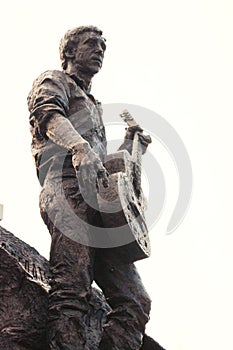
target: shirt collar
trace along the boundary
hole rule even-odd
[[[83,91],[84,90],[86,93],[90,93],[91,89],[91,82],[88,87],[89,88],[85,88],[84,80],[82,79],[77,75],[73,73],[71,74],[65,73],[68,75],[75,81],[77,85],[81,87]]]

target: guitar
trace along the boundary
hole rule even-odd
[[[142,149],[140,140],[139,131],[135,131],[132,143],[132,152],[131,156],[127,150],[121,150],[107,156],[104,165],[109,173],[109,187],[105,188],[99,183],[99,191],[97,195],[98,204],[104,227],[108,233],[108,241],[114,253],[118,254],[120,261],[129,263],[146,258],[150,256],[150,243],[148,233],[148,229],[145,220],[144,212],[146,207],[146,201],[141,186]],[[120,115],[130,128],[137,127],[142,130],[134,119],[126,109]],[[149,144],[151,141],[150,136],[144,136]]]

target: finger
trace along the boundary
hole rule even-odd
[[[105,168],[100,168],[97,173],[97,177],[102,180],[102,183],[105,188],[107,188],[109,185],[109,178],[108,180],[109,174]]]
[[[136,132],[137,131],[141,132],[144,130],[138,125],[133,125],[135,126],[130,126],[128,129],[129,132]]]
[[[99,157],[94,156],[90,158],[90,161],[92,165],[96,172],[97,174],[99,170],[103,169],[103,165],[100,159],[99,158]]]
[[[102,179],[100,178],[102,178],[110,176],[109,175],[106,169],[105,168],[101,168],[99,169],[98,170],[97,174],[98,178]]]
[[[102,183],[104,188],[108,188],[109,186],[109,181],[107,177],[106,177],[102,179]]]
[[[145,135],[140,133],[139,136],[140,142],[146,145],[150,144],[152,141],[151,137],[149,136],[151,135]]]
[[[144,138],[148,144],[151,143],[152,143],[152,139],[150,135],[143,135]]]

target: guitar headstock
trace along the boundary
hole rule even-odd
[[[126,108],[120,115],[123,120],[127,123],[129,127],[134,126],[138,126],[138,124]]]

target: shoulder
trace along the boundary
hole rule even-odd
[[[28,96],[28,105],[30,105],[30,102],[33,101],[36,96],[41,94],[45,94],[49,93],[55,95],[69,95],[70,85],[70,83],[67,74],[66,75],[63,71],[57,70],[47,70],[38,76],[34,81],[31,89]]]
[[[47,80],[48,81],[50,80],[56,82],[66,83],[67,79],[67,75],[62,71],[56,70],[47,70],[41,74],[35,79],[33,83],[33,87],[34,87],[41,84]]]

